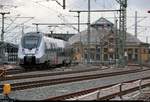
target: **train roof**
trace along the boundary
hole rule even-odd
[[[56,39],[57,46],[60,47],[65,47],[66,42],[62,40],[58,39]]]
[[[27,33],[26,33],[22,36],[28,36],[32,35],[37,36],[43,36],[43,33],[39,32],[29,32]]]
[[[44,36],[44,39],[46,39],[46,41],[55,43],[57,46],[58,47],[65,47],[67,42],[63,40],[49,37]]]
[[[58,46],[56,47],[64,47],[68,45],[68,43],[67,42],[63,40],[50,37],[45,36],[44,33],[38,32],[29,32],[25,34],[24,35],[24,36],[37,35],[43,36],[46,42],[49,42],[54,43]]]

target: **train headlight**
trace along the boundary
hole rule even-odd
[[[22,52],[24,52],[24,49],[22,49]]]
[[[24,55],[25,53],[25,49],[23,47],[22,52]]]
[[[38,53],[38,49],[39,51],[38,47],[35,52],[36,53]]]

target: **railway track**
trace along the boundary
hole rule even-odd
[[[56,72],[52,72],[54,73],[50,72],[42,73],[42,72],[38,74],[34,74],[30,73],[32,74],[22,75],[8,75],[4,77],[0,77],[0,80],[3,81],[12,80],[23,79],[32,78],[41,77],[52,76],[59,75],[72,74],[85,72],[94,71],[103,70],[99,68],[95,68],[93,69],[80,70],[72,71],[68,71]]]
[[[38,71],[35,75],[35,72],[33,75],[32,71],[30,74],[26,74],[14,75],[7,75],[7,71],[5,75],[7,76],[0,77],[0,80],[3,81],[13,80],[26,79],[31,78],[46,77],[50,76],[63,75],[72,74],[81,73],[93,71],[101,71],[109,69],[109,68],[102,69],[100,68],[88,68],[90,69],[86,69],[82,70],[84,69],[80,70],[68,71],[63,71],[53,72],[49,71],[41,73],[43,72],[41,70],[40,74]],[[130,72],[134,71],[132,72],[136,71],[140,71],[140,67],[139,69],[135,68],[137,69],[128,70],[129,72],[132,71]],[[101,76],[105,76],[105,73],[101,75]],[[148,69],[145,69],[142,71],[146,70],[150,70]],[[121,71],[117,71],[120,72],[123,70],[121,68]],[[112,71],[113,73],[113,70]]]
[[[0,74],[2,74],[2,77],[4,73],[8,75],[11,75],[19,73],[24,73],[26,71],[22,70],[24,69],[16,65],[0,65]],[[1,77],[1,76],[0,75],[0,77]]]
[[[13,83],[11,84],[12,88],[13,91],[20,90],[22,90],[32,88],[45,86],[54,85],[65,83],[80,81],[86,80],[90,80],[100,78],[114,76],[126,74],[133,73],[141,72],[142,71],[146,71],[150,69],[140,70],[138,69],[136,70],[122,71],[110,73],[98,74],[82,75],[73,77],[69,77],[59,78],[61,77],[54,79],[56,78],[52,79],[48,79],[44,80],[32,81],[34,80],[30,81],[17,83]]]
[[[57,100],[80,100],[80,98],[78,97],[89,94],[90,93],[96,92],[97,93],[96,95],[96,99],[92,99],[95,100],[109,100],[115,98],[117,96],[122,96],[138,90],[139,90],[139,86],[134,86],[130,88],[130,87],[125,89],[121,91],[114,92],[107,95],[103,95],[101,96],[99,95],[102,94],[97,92],[101,92],[97,90],[101,90],[112,87],[115,85],[118,85],[116,84],[113,84],[109,85],[101,87],[94,88],[81,91],[79,91],[77,92],[64,95],[52,97],[50,97],[47,99],[45,100],[47,101],[52,100],[56,101]],[[141,85],[142,88],[146,88],[146,87],[150,86],[150,82],[148,82]],[[121,83],[130,83],[138,80],[132,80],[123,82]],[[149,81],[150,77],[146,77],[141,80],[146,80],[148,79]],[[85,100],[87,99],[82,99]]]

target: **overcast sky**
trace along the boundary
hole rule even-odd
[[[26,32],[31,31],[35,31],[35,27],[31,24],[36,22],[45,23],[62,23],[77,22],[77,13],[71,13],[67,11],[72,10],[87,10],[87,1],[89,0],[66,0],[66,8],[64,11],[61,6],[56,3],[55,1],[49,0],[0,0],[0,4],[3,5],[7,5],[2,8],[0,5],[1,9],[2,10],[11,12],[10,13],[10,15],[5,16],[10,17],[5,20],[6,25],[5,23],[6,32],[5,37],[6,41],[10,41],[13,40],[14,42],[14,38],[19,38],[15,40],[18,40],[21,35],[21,26],[17,25],[26,22],[24,25],[25,25],[24,30]],[[144,41],[145,41],[146,36],[150,37],[149,32],[150,31],[149,27],[143,27],[145,26],[149,26],[150,22],[150,14],[147,13],[148,10],[150,10],[150,0],[128,0],[127,16],[128,16],[127,20],[127,24],[128,32],[135,34],[134,33],[134,19],[135,11],[138,11],[138,16],[143,17],[148,17],[146,18],[138,18],[139,21],[138,26],[143,26],[138,29],[139,35],[138,37]],[[91,9],[119,9],[119,7],[118,3],[114,0],[91,0]],[[52,30],[55,32],[59,32],[66,33],[67,31],[70,33],[77,33],[76,29],[75,28],[68,26],[64,26],[53,28],[49,28],[46,26],[40,26],[40,31],[45,32],[50,32],[48,31]],[[110,17],[118,16],[118,13],[91,13],[91,23],[100,18],[100,17],[104,17],[114,23],[114,19]],[[87,22],[87,13],[81,13],[81,22]],[[34,17],[34,19],[28,18],[15,18],[16,16],[25,17]],[[87,26],[81,26],[81,30],[85,30]],[[61,4],[62,4],[62,0],[58,0]],[[149,41],[150,43],[150,38]]]

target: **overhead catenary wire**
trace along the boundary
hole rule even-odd
[[[7,30],[17,19],[17,17],[16,16],[13,20],[11,19],[9,20],[13,21],[4,29]],[[20,15],[19,14],[19,16],[20,16]]]
[[[34,18],[31,18],[17,25],[11,29],[7,30],[6,33],[10,31],[12,31],[16,28],[23,24],[28,22]]]
[[[143,17],[143,18],[137,21],[139,23],[146,19],[148,17]],[[136,24],[133,24],[131,25],[126,29],[128,29],[135,25]]]
[[[48,7],[38,2],[36,2],[32,0],[33,3],[37,4],[45,8],[50,9],[53,12],[58,14],[57,16],[60,20],[64,22],[69,22],[67,20],[65,20],[65,17],[68,17],[73,15],[68,15],[59,12],[61,12],[53,9],[54,8]],[[66,26],[73,28],[74,30],[77,30],[76,27],[69,25],[69,26],[67,25]],[[64,16],[66,16],[64,17]]]
[[[40,6],[48,9],[54,13],[57,13],[58,15],[61,14],[63,14],[59,12],[61,11],[58,11],[50,7],[48,7],[38,2],[31,0],[31,2]]]

